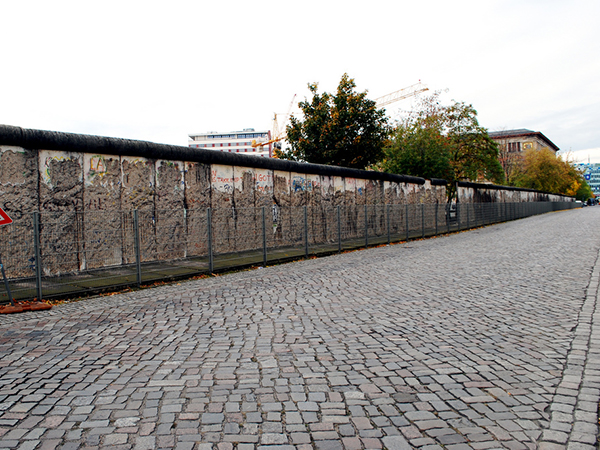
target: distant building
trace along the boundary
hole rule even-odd
[[[189,148],[196,148],[257,156],[268,157],[272,157],[272,150],[271,135],[270,131],[255,131],[252,127],[241,131],[236,131],[224,133],[218,132],[211,132],[196,134],[190,134],[188,144]],[[264,145],[255,145],[261,143]]]
[[[547,149],[553,151],[555,155],[559,150],[559,148],[540,132],[538,132],[526,129],[517,129],[513,130],[509,130],[493,132],[488,133],[491,138],[498,143],[502,151],[519,154],[528,150],[540,150]]]
[[[587,164],[579,163],[574,166],[582,173],[584,178],[590,187],[592,191],[596,197],[600,197],[600,164]]]
[[[508,130],[493,132],[488,132],[489,137],[499,145],[499,159],[505,174],[506,180],[511,180],[521,164],[525,151],[531,150],[538,151],[545,149],[552,151],[556,155],[559,148],[541,133],[526,129],[517,129],[513,130]]]

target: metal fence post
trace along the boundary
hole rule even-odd
[[[438,219],[439,207],[439,203],[436,202],[435,205],[435,234],[437,237],[438,233]]]
[[[467,204],[466,207],[466,216],[467,226],[466,228],[467,230],[470,229],[469,206],[471,205]]]
[[[367,219],[368,208],[366,204],[365,205],[365,219],[364,217],[365,225],[365,248],[368,248],[368,217]]]
[[[41,256],[40,235],[40,227],[39,212],[33,212],[34,238],[35,264],[37,298],[40,302],[43,298],[42,294],[43,292],[42,285],[42,260]]]
[[[183,211],[183,227],[186,238],[184,242],[184,257],[188,257],[188,241],[187,236],[189,235],[188,226],[188,210],[184,206]]]
[[[456,211],[457,227],[457,231],[459,231],[461,230],[460,217],[460,204],[457,200],[456,207]]]
[[[266,267],[267,263],[267,251],[266,230],[265,208],[263,205],[262,210],[262,223],[263,245],[263,266]]]
[[[406,234],[406,240],[408,243],[409,237],[409,225],[408,208],[408,204],[406,204],[405,209],[405,216]]]
[[[141,254],[140,250],[139,227],[138,211],[137,209],[133,211],[134,240],[134,247],[136,263],[136,271],[137,287],[139,288],[141,285]]]
[[[391,242],[390,233],[390,204],[387,204],[386,206],[387,218],[387,242],[389,246]]]
[[[214,269],[213,250],[212,239],[213,241],[212,232],[212,210],[209,206],[207,209],[207,236],[208,240],[207,245],[208,257],[209,273],[213,273]]]
[[[338,253],[341,253],[342,248],[341,243],[341,217],[340,210],[341,208],[339,204],[337,207],[337,211],[338,239]]]
[[[421,224],[422,238],[426,237],[425,236],[425,213],[424,215],[425,204],[423,203],[421,203]]]
[[[307,206],[303,206],[304,214],[304,231],[305,251],[305,257],[308,258],[309,254],[308,233],[308,225],[307,210]]]
[[[0,256],[0,268],[4,283],[8,298],[9,298],[10,304],[11,306],[15,306],[14,300],[11,292],[8,280],[6,276],[5,269]]]

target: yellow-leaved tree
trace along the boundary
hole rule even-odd
[[[522,162],[517,167],[511,180],[511,184],[518,187],[528,188],[546,192],[560,194],[577,197],[578,199],[585,200],[592,196],[591,190],[582,175],[568,160],[564,160],[561,156],[556,156],[551,150],[545,149],[540,150],[529,150],[525,152]]]

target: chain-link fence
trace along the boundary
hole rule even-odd
[[[10,291],[15,300],[46,299],[82,295],[128,286],[136,286],[162,280],[170,280],[231,269],[259,265],[418,238],[422,238],[558,210],[571,209],[577,206],[575,202],[533,202],[523,203],[368,205],[238,208],[225,209],[112,211],[85,212],[37,212],[24,216],[10,225],[0,228],[0,255],[9,280]],[[7,289],[0,289],[0,304],[9,302]]]

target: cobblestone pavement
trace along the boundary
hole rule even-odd
[[[37,449],[113,448],[118,449],[378,449],[528,449],[596,449],[600,384],[598,292],[599,278],[597,225],[600,221],[600,206],[549,214],[448,236],[356,252],[68,304],[47,311],[0,317],[0,448]]]

